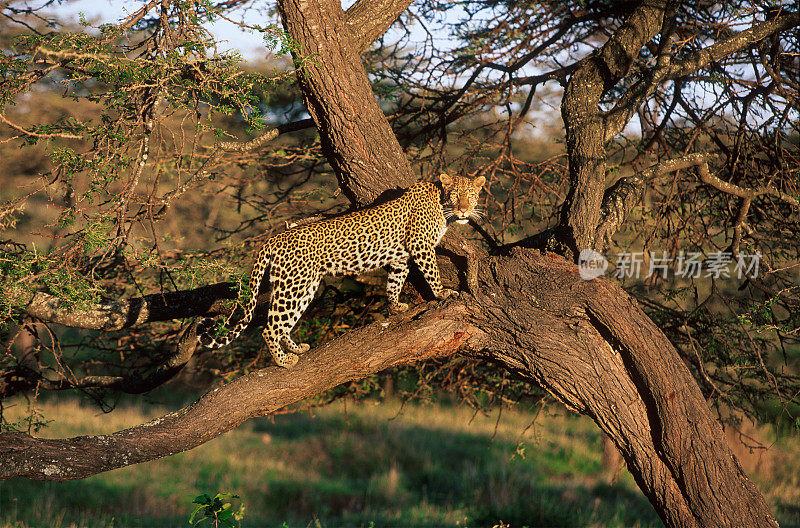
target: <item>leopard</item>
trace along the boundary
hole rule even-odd
[[[480,218],[482,211],[478,201],[486,180],[482,175],[474,179],[441,173],[437,182],[420,181],[411,186],[399,197],[376,206],[311,223],[306,223],[272,236],[261,246],[250,275],[248,293],[240,302],[244,309],[244,315],[233,328],[225,331],[226,321],[221,331],[213,332],[214,319],[203,319],[198,328],[198,342],[209,349],[224,347],[237,338],[252,322],[262,281],[267,275],[271,289],[266,325],[261,334],[276,365],[287,368],[293,367],[301,355],[309,350],[309,344],[294,342],[289,334],[313,299],[324,275],[339,276],[362,273],[384,267],[389,270],[386,289],[391,311],[402,312],[409,308],[408,304],[400,301],[400,294],[409,272],[409,264],[413,259],[437,300],[449,297],[456,292],[442,287],[435,250],[451,223],[464,224]]]

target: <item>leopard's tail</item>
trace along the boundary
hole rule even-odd
[[[270,256],[265,244],[260,251],[249,280],[249,296],[244,304],[244,316],[235,326],[220,336],[215,329],[216,325],[213,319],[206,318],[201,321],[197,332],[197,339],[200,344],[208,348],[217,349],[226,346],[234,340],[245,330],[252,320],[256,307],[258,294],[264,277],[269,275],[271,264]],[[224,326],[228,329],[233,313],[226,320]]]

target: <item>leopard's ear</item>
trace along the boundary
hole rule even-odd
[[[445,173],[441,173],[439,177],[439,179],[444,188],[450,188],[454,185],[454,181],[452,177]]]
[[[481,176],[473,180],[472,184],[474,188],[479,189],[483,187],[486,181],[486,177]]]

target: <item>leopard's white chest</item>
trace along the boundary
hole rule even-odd
[[[438,222],[438,227],[437,225],[438,230],[435,241],[434,245],[438,245],[445,234],[448,228],[447,223],[443,215],[440,215]]]

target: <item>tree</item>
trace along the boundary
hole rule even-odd
[[[758,3],[688,5],[655,0],[626,3],[462,3],[464,17],[452,28],[461,45],[440,55],[433,47],[412,55],[391,44],[366,50],[397,19],[434,18],[442,6],[427,1],[411,15],[408,2],[359,1],[345,12],[331,0],[279,0],[278,9],[294,60],[297,84],[310,117],[263,131],[247,142],[218,142],[205,157],[156,131],[168,116],[190,120],[204,103],[214,110],[195,121],[211,129],[215,114],[239,110],[254,130],[262,126],[256,98],[272,87],[207,52],[198,24],[208,5],[149,3],[117,26],[105,26],[100,37],[36,33],[16,42],[17,52],[6,55],[4,105],[52,72],[67,72],[63,80],[97,79],[106,112],[98,124],[65,120],[26,128],[2,117],[25,141],[89,139],[85,155],[54,143],[49,185],[63,189],[66,207],[55,228],[64,230],[47,259],[7,242],[5,300],[8,315],[80,328],[126,331],[119,346],[93,337],[92,347],[124,347],[138,356],[121,375],[47,377],[41,361],[8,360],[0,388],[4,397],[26,389],[107,388],[139,393],[167,381],[195,354],[192,324],[182,334],[170,320],[220,312],[237,291],[228,282],[191,289],[164,284],[179,269],[159,247],[158,224],[196,188],[209,188],[216,164],[248,163],[254,151],[280,135],[313,124],[319,135],[319,148],[349,200],[369,204],[385,190],[407,186],[416,179],[409,157],[427,173],[449,165],[487,176],[497,195],[507,194],[487,235],[488,251],[452,232],[445,240],[440,261],[445,283],[460,286],[460,299],[427,305],[347,333],[312,350],[292,370],[257,369],[205,395],[196,404],[155,421],[108,436],[46,441],[17,431],[0,434],[1,477],[73,479],[189,449],[253,417],[393,366],[460,354],[545,390],[570,408],[591,417],[616,445],[643,492],[668,526],[777,526],[761,495],[736,462],[707,403],[755,412],[767,406],[796,417],[797,288],[785,263],[797,254],[797,229],[796,138],[788,134],[797,117],[797,11]],[[760,251],[770,274],[744,276],[741,295],[733,296],[714,283],[708,296],[729,304],[733,318],[714,316],[701,302],[682,310],[668,302],[682,287],[653,281],[668,292],[664,297],[632,296],[610,279],[582,280],[574,263],[580,251],[630,243],[626,225],[649,247],[659,238],[669,242],[672,250],[716,251],[737,263],[746,251]],[[514,147],[540,84],[560,80],[568,170],[560,170],[558,157],[536,167],[519,159]],[[518,217],[541,214],[530,205],[517,207],[513,197],[537,188],[553,208],[548,229],[506,244],[495,241]],[[117,293],[156,269],[163,291],[107,303],[97,297]],[[74,199],[79,187],[96,193],[101,205],[93,212]],[[133,237],[149,232],[152,268]],[[27,195],[7,204],[3,217],[8,226]],[[244,178],[236,173],[222,184],[242,192]],[[457,136],[461,156],[447,164],[453,136]],[[282,154],[299,163],[302,150],[290,145]],[[736,337],[721,341],[718,328],[736,327]],[[231,358],[226,369],[241,372],[242,358]],[[147,29],[142,41],[130,38],[131,28]],[[642,134],[625,132],[635,115]],[[151,190],[140,189],[144,173],[151,174]],[[723,368],[744,360],[747,372]],[[452,76],[451,87],[440,81],[442,71]],[[783,373],[774,356],[785,353]],[[172,189],[160,191],[162,173]]]

